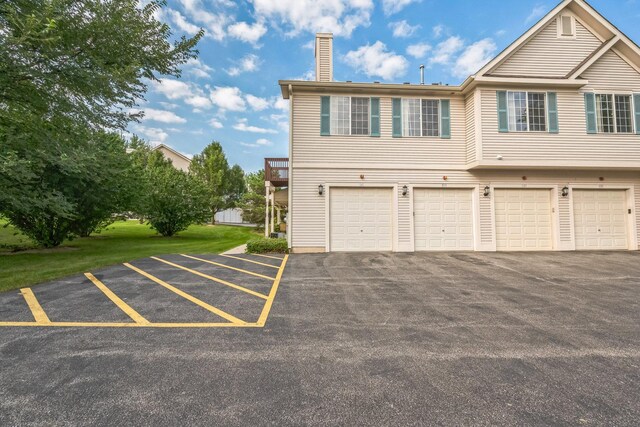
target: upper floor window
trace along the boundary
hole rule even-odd
[[[402,99],[402,136],[407,137],[417,137],[421,136],[430,137],[436,137],[440,136],[440,101],[431,99]]]
[[[546,93],[528,92],[507,92],[508,119],[509,132],[525,132],[530,131],[543,132],[547,130]]]
[[[370,106],[370,98],[333,96],[331,97],[330,130],[331,135],[369,135],[370,123],[369,124],[370,116],[369,110]]]
[[[596,94],[595,98],[596,102],[596,111],[598,132],[603,133],[633,133],[633,111],[631,95]]]

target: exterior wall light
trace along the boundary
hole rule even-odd
[[[318,187],[318,193],[321,197],[324,193],[324,185],[320,184]]]
[[[407,196],[408,192],[408,186],[406,185],[405,184],[402,188],[402,196]]]
[[[486,197],[488,197],[490,194],[490,188],[489,186],[485,186],[484,189],[484,193],[482,194]]]
[[[568,197],[569,195],[569,189],[566,185],[563,189],[562,187],[562,197]]]

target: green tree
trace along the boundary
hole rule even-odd
[[[63,161],[56,163],[42,163],[43,172],[38,181],[39,189],[46,194],[51,189],[50,199],[37,204],[15,204],[6,208],[4,213],[11,223],[16,225],[28,236],[46,247],[58,246],[65,239],[75,236],[86,236],[111,222],[113,214],[128,209],[135,195],[133,191],[135,177],[132,173],[124,139],[117,134],[91,131],[86,129],[80,140],[74,143],[73,150],[68,150],[61,157]],[[64,212],[50,207],[56,205],[65,207]]]
[[[155,164],[149,167],[147,171],[147,181],[154,184],[148,187],[149,192],[146,198],[145,216],[152,228],[165,237],[170,237],[181,231],[186,230],[190,225],[205,222],[209,216],[210,210],[208,192],[205,183],[196,177],[176,169],[170,165]]]
[[[250,223],[257,224],[258,228],[263,228],[264,226],[266,205],[265,198],[265,185],[264,181],[265,177],[264,170],[252,173],[246,174],[246,185],[248,190],[242,197],[237,206],[243,211],[243,219]]]
[[[245,179],[245,174],[242,168],[238,165],[234,165],[229,171],[227,179],[228,184],[227,195],[227,207],[232,208],[237,207],[243,195],[246,193],[247,189]]]
[[[240,166],[236,165],[230,168],[221,144],[215,141],[205,147],[202,153],[193,157],[190,167],[190,171],[192,174],[206,183],[209,194],[209,201],[211,213],[212,223],[214,223],[216,213],[235,206],[245,192],[244,173]]]
[[[103,144],[97,136],[102,129],[123,130],[130,121],[138,117],[129,113],[147,90],[146,82],[157,80],[157,75],[180,76],[179,66],[197,55],[195,47],[203,32],[192,38],[180,38],[173,42],[170,28],[155,18],[164,1],[152,0],[142,7],[137,0],[5,0],[0,2],[0,188],[0,212],[23,232],[46,246],[55,246],[71,234],[69,222],[91,212],[82,209],[75,194],[75,183],[92,182],[86,176],[101,167],[101,159],[96,157],[89,163],[96,150],[88,143]],[[95,186],[90,190],[98,195],[102,188]]]

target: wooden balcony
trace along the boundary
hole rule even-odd
[[[265,158],[265,182],[270,182],[273,187],[287,187],[289,183],[289,158]]]

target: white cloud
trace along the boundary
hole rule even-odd
[[[451,62],[453,56],[463,49],[464,45],[464,41],[459,37],[453,36],[438,44],[431,59],[431,62],[437,64],[447,64]]]
[[[214,69],[205,64],[198,59],[194,58],[190,58],[185,65],[187,72],[201,78],[209,78],[210,74]]]
[[[226,35],[226,26],[231,22],[231,17],[223,13],[215,13],[208,11],[206,7],[203,6],[201,0],[179,0],[183,7],[189,18],[205,27],[206,36],[214,39],[220,41],[224,39]]]
[[[410,37],[416,33],[420,29],[420,25],[411,26],[406,20],[401,20],[403,21],[392,22],[388,25],[393,31],[393,37],[405,38]]]
[[[262,111],[270,107],[270,104],[268,100],[263,98],[258,97],[250,94],[246,94],[245,98],[250,107],[255,111]]]
[[[228,34],[232,37],[245,42],[250,43],[255,45],[267,32],[267,27],[261,22],[257,22],[253,24],[249,24],[245,22],[239,22],[229,26],[227,30],[228,30]]]
[[[384,14],[388,16],[396,13],[400,11],[410,4],[419,0],[383,0],[382,2]]]
[[[209,125],[216,129],[220,129],[224,127],[222,123],[218,120],[214,118],[209,121]]]
[[[289,116],[286,114],[271,114],[268,118],[264,119],[273,122],[275,122],[282,132],[289,132]]]
[[[181,117],[170,111],[160,110],[149,108],[142,110],[131,109],[131,114],[136,114],[140,112],[144,112],[144,116],[142,117],[142,121],[154,121],[164,123],[185,123],[188,121]]]
[[[289,107],[290,105],[289,100],[285,99],[280,96],[276,96],[273,100],[273,107],[276,109],[283,111],[289,111]]]
[[[374,6],[372,0],[327,0],[323,1],[315,0],[250,0],[257,16],[269,19],[275,27],[284,27],[288,36],[294,36],[304,32],[331,32],[338,36],[350,36],[357,27],[370,25],[370,17]]]
[[[246,147],[255,148],[269,146],[273,145],[271,141],[267,140],[268,139],[260,138],[262,139],[258,139],[255,143],[246,143],[242,142],[239,144]]]
[[[537,5],[531,10],[530,15],[526,18],[525,23],[528,24],[532,23],[537,20],[544,16],[547,10],[547,8],[543,5]]]
[[[344,58],[347,63],[359,72],[366,74],[369,77],[377,76],[386,80],[390,80],[401,76],[405,74],[408,67],[408,62],[404,57],[393,52],[388,51],[384,43],[378,41],[371,45],[368,44],[346,54]]]
[[[180,106],[174,103],[160,101],[159,104],[163,106],[164,108],[173,110],[179,107]]]
[[[186,17],[179,12],[175,10],[171,9],[167,9],[163,11],[166,15],[171,23],[172,23],[179,29],[185,33],[192,36],[200,31],[200,27],[188,21]]]
[[[438,25],[437,25],[432,28],[433,36],[436,38],[440,38],[443,34],[445,30],[446,29],[444,25],[440,24]]]
[[[246,110],[246,103],[239,88],[235,87],[220,87],[216,86],[210,93],[210,101],[224,111],[233,111],[238,112]]]
[[[135,133],[139,134],[149,140],[149,142],[155,145],[165,142],[169,136],[167,132],[162,129],[150,127],[140,126],[142,125],[136,125],[133,129]]]
[[[237,123],[232,127],[236,130],[244,132],[259,133],[264,133],[275,134],[278,132],[272,129],[268,129],[250,125],[248,125],[248,120],[243,118],[242,119],[238,119]]]
[[[497,46],[492,39],[486,38],[468,46],[456,61],[453,74],[458,77],[466,77],[476,72],[492,59],[497,50]]]
[[[171,100],[182,100],[187,104],[196,108],[210,108],[212,104],[210,100],[204,96],[204,92],[198,87],[195,85],[172,79],[160,79],[162,80],[152,82],[155,92],[159,93]]]
[[[175,100],[182,99],[193,94],[189,85],[181,81],[169,79],[161,79],[158,81],[153,81],[152,84],[154,87],[155,91],[166,96],[168,99]]]
[[[260,64],[260,60],[258,56],[254,54],[249,54],[237,61],[237,65],[225,71],[231,76],[236,76],[244,72],[252,72],[257,70]]]
[[[211,100],[208,98],[204,96],[200,95],[194,95],[196,96],[192,96],[185,99],[185,103],[197,109],[205,108],[210,108],[211,106]]]
[[[407,46],[407,54],[417,59],[424,58],[428,52],[432,49],[432,46],[426,43],[420,43],[416,44]]]

